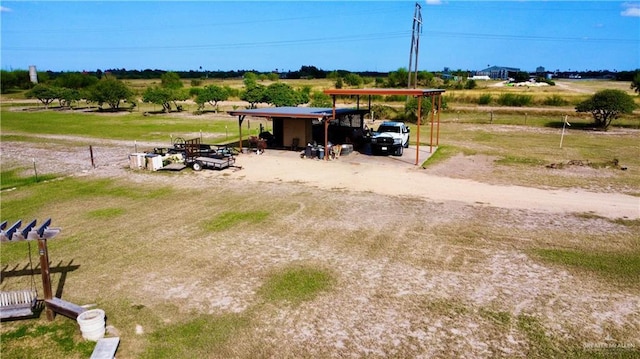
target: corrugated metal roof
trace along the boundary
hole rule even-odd
[[[369,88],[367,89],[330,89],[322,91],[326,94],[331,95],[398,95],[421,96],[435,96],[443,93],[446,91],[443,89],[399,89],[377,88]]]
[[[239,116],[243,115],[257,117],[263,117],[276,118],[280,117],[289,118],[314,118],[331,117],[333,109],[332,108],[304,107],[270,107],[268,108],[249,109],[228,111],[229,114],[233,116]],[[360,110],[348,108],[336,108],[336,115],[344,115],[361,113],[364,110]]]

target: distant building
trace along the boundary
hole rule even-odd
[[[541,66],[540,66],[536,68],[536,72],[537,74],[541,74],[546,72],[545,69],[545,67]]]
[[[477,75],[484,76],[488,76],[492,79],[497,80],[507,80],[511,77],[516,73],[522,71],[518,68],[514,68],[497,66],[493,66],[486,69],[477,72]]]
[[[475,75],[468,78],[470,80],[480,80],[484,81],[492,79],[489,76],[485,75]]]

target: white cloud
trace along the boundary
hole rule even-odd
[[[625,8],[621,13],[622,16],[631,17],[640,17],[640,3],[624,3],[623,5]]]
[[[11,9],[3,6],[0,6],[0,12],[11,12]]]
[[[440,0],[426,0],[424,1],[428,4],[426,5],[438,5],[442,4],[442,1]]]

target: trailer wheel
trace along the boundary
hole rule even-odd
[[[192,169],[195,171],[201,171],[203,168],[203,164],[199,161],[197,161],[192,164]]]

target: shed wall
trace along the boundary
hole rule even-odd
[[[312,119],[299,119],[283,118],[283,146],[291,146],[294,138],[299,138],[299,145],[303,146],[312,141]]]

